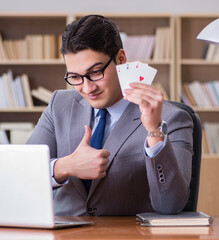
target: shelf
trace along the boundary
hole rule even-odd
[[[193,106],[191,107],[197,112],[219,112],[219,107],[207,107],[209,108],[205,107],[201,107]]]
[[[198,59],[183,59],[179,60],[181,64],[186,65],[219,65],[219,61],[212,60]]]
[[[219,154],[209,154],[203,153],[202,156],[202,160],[219,160]]]
[[[3,60],[5,61],[1,60],[0,63],[0,65],[30,65],[65,65],[64,60],[62,59],[47,59],[49,60],[42,59],[36,60],[30,59],[26,59],[28,60]]]
[[[142,62],[146,62],[151,65],[168,65],[172,64],[172,60],[171,59],[167,60],[168,59],[157,60],[149,59],[151,60],[144,61]]]
[[[36,106],[32,108],[26,108],[28,107],[22,108],[4,108],[6,109],[0,108],[0,113],[20,113],[25,112],[23,113],[39,112],[43,112],[45,110],[46,106]]]

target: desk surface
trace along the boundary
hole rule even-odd
[[[43,230],[29,229],[7,228],[0,228],[0,238],[5,240],[10,239],[15,239],[23,240],[28,239],[41,240],[60,239],[58,240],[73,239],[102,239],[100,240],[109,239],[107,240],[114,239],[120,240],[129,239],[196,239],[219,239],[219,217],[214,217],[214,222],[212,226],[208,227],[142,227],[137,221],[136,223],[135,217],[85,217],[82,219],[88,221],[93,221],[95,225],[58,230]],[[68,219],[72,219],[69,216]]]

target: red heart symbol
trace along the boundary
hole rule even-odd
[[[140,76],[139,79],[140,81],[144,80],[144,77]]]

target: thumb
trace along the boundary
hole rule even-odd
[[[92,133],[90,127],[87,125],[85,125],[85,131],[84,136],[81,142],[88,143],[86,144],[90,145],[90,140]]]

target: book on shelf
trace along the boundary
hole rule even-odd
[[[10,143],[6,132],[5,130],[0,128],[0,144],[9,144]]]
[[[12,102],[9,94],[7,91],[8,91],[8,86],[6,80],[7,80],[4,75],[4,73],[1,77],[0,75],[0,97],[1,95],[0,100],[0,108],[7,108],[11,107],[10,104]]]
[[[211,81],[203,83],[203,86],[212,104],[212,106],[219,106],[219,99],[217,95],[217,91]]]
[[[31,94],[30,86],[29,84],[29,80],[27,74],[22,74],[21,76],[21,80],[23,88],[24,97],[25,97],[26,106],[31,108],[32,107],[34,106],[33,101]]]
[[[181,94],[183,102],[192,106],[205,107],[218,107],[219,105],[219,81],[215,80],[216,81],[212,81],[204,82],[194,81],[190,83],[183,83],[182,88],[182,94]]]
[[[213,122],[204,122],[203,125],[203,127],[205,131],[206,136],[206,140],[208,147],[210,155],[211,154],[218,154],[219,152],[219,144],[218,146],[219,138],[219,123]]]
[[[202,212],[181,212],[177,214],[169,215],[160,214],[155,212],[148,213],[141,213],[136,215],[137,217],[136,219],[141,222],[141,226],[154,226],[158,227],[167,226],[208,226],[212,224],[214,219],[210,216]]]
[[[120,33],[120,34],[123,44],[124,49],[128,60],[136,60],[136,59],[144,61],[145,60],[151,59],[154,47],[154,43],[155,39],[154,35],[132,35],[130,36],[123,32]]]
[[[209,46],[208,42],[207,44],[206,42],[202,56],[202,59],[206,59]]]
[[[188,83],[183,83],[182,88],[182,92],[181,96],[184,97],[183,102],[187,104],[189,101],[189,105],[192,106],[197,106],[197,105],[193,96],[189,88]]]
[[[216,47],[213,60],[218,61],[219,59],[219,47],[217,45]]]
[[[8,143],[15,144],[25,144],[32,132],[34,128],[34,127],[33,123],[29,122],[3,122],[5,123],[0,123],[0,129],[6,132],[7,131],[9,132],[9,136],[10,142],[8,140]]]
[[[28,76],[25,74],[20,75],[22,76],[17,76],[13,79],[13,74],[11,70],[9,69],[7,73],[5,73],[1,76],[0,77],[0,97],[1,95],[0,102],[0,108],[6,108],[27,107],[33,107],[33,101],[31,95],[29,81]]]
[[[20,76],[16,76],[15,80],[14,81],[14,89],[15,95],[17,102],[16,101],[17,107],[24,107],[26,106],[25,95],[24,97],[24,92],[22,84],[21,78]]]
[[[209,90],[209,85],[205,82],[203,83],[202,84],[203,90],[205,93],[210,102],[210,105],[214,107],[217,105],[217,102],[214,98],[213,93],[212,95],[210,88]]]
[[[36,89],[32,89],[31,92],[32,96],[47,104],[48,104],[50,100],[52,95],[52,91],[51,91],[47,89],[42,86],[38,86],[38,88]]]
[[[214,54],[216,49],[216,45],[214,44],[209,44],[209,45],[206,56],[206,60],[213,60],[214,58]]]
[[[62,41],[62,35],[61,34],[57,36],[57,58],[59,59],[63,59],[63,57],[60,50],[61,49]]]
[[[43,54],[44,52],[43,58],[46,59],[55,59],[56,57],[56,51],[57,53],[56,46],[57,46],[56,41],[55,35],[51,34],[47,34],[43,36]]]
[[[194,81],[188,84],[188,85],[193,97],[195,100],[197,106],[202,107],[211,107],[211,104],[206,94],[203,89],[202,84],[198,81]]]
[[[183,89],[182,87],[181,94],[181,98],[182,102],[186,104],[187,105],[192,106],[190,102],[185,94],[184,90]]]
[[[203,55],[203,59],[205,59],[210,61],[214,60],[212,61],[218,61],[219,59],[219,46],[216,45],[211,43],[210,43],[206,44],[206,45],[204,49]]]
[[[155,33],[155,43],[154,48],[153,59],[156,60],[170,59],[171,55],[171,51],[170,49],[171,43],[170,32],[170,28],[168,27],[157,27]]]
[[[4,73],[1,77],[3,80],[3,88],[5,91],[6,99],[8,107],[16,107],[15,97],[14,96],[12,87],[12,83],[13,79],[10,78],[10,74]]]
[[[5,60],[8,59],[8,58],[5,51],[3,43],[3,41],[1,33],[0,34],[0,58],[1,60]]]
[[[210,153],[208,141],[206,134],[206,131],[203,127],[202,132],[202,153],[209,154]]]

